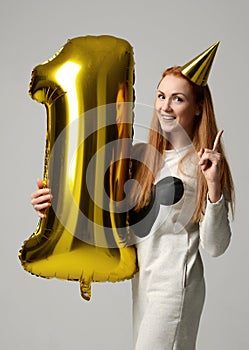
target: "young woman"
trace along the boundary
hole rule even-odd
[[[197,333],[205,295],[202,260],[199,251],[199,244],[213,256],[221,255],[229,245],[231,233],[228,217],[228,204],[233,205],[233,182],[220,140],[222,132],[217,129],[210,91],[206,84],[196,84],[195,80],[184,75],[181,67],[173,67],[164,72],[158,86],[155,104],[155,111],[152,121],[148,144],[134,146],[133,158],[140,160],[134,163],[133,169],[134,185],[130,194],[135,207],[131,214],[132,227],[138,238],[136,244],[139,269],[132,282],[133,298],[134,350],[195,350]],[[50,204],[51,195],[48,189],[42,189],[42,181],[38,180],[38,189],[32,195],[32,203],[39,216],[43,217],[44,211]]]
[[[133,281],[133,300],[134,342],[136,350],[172,350],[194,350],[199,323],[205,295],[205,290],[202,263],[198,247],[200,242],[204,249],[214,256],[222,255],[228,246],[231,234],[228,217],[228,201],[232,204],[233,192],[232,179],[220,140],[222,132],[217,130],[210,92],[208,86],[197,86],[182,74],[179,66],[165,71],[159,84],[155,104],[155,110],[148,143],[153,147],[145,148],[144,155],[135,156],[142,159],[134,171],[134,176],[141,189],[139,193],[134,187],[133,192],[140,195],[135,196],[137,217],[151,203],[151,193],[155,193],[154,203],[158,199],[160,207],[155,220],[147,220],[149,214],[146,214],[146,225],[139,225],[137,235],[143,237],[142,228],[147,235],[137,243],[137,252],[139,271]],[[146,159],[154,159],[146,166]],[[171,198],[171,203],[166,203],[167,196]],[[141,146],[137,147],[141,155]]]

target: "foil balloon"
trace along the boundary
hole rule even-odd
[[[129,179],[130,171],[129,167],[133,133],[134,69],[133,51],[131,45],[125,40],[110,36],[86,36],[69,40],[51,59],[34,68],[30,85],[30,94],[33,99],[45,105],[47,117],[47,127],[44,164],[44,186],[49,186],[53,195],[52,204],[46,211],[46,217],[39,220],[36,230],[23,244],[18,256],[24,269],[35,275],[47,278],[56,277],[60,279],[79,281],[82,298],[89,300],[91,296],[91,282],[119,281],[131,278],[137,271],[135,247],[130,244],[125,185]]]

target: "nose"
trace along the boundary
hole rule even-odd
[[[171,100],[167,98],[165,98],[162,103],[162,106],[161,107],[163,111],[167,112],[172,111],[171,102]]]

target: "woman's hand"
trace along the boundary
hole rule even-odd
[[[44,218],[46,218],[46,214],[44,212],[47,208],[51,206],[51,201],[52,197],[50,188],[44,187],[42,179],[38,178],[37,181],[37,185],[38,189],[34,192],[31,195],[31,203],[36,211],[39,217]]]
[[[221,130],[217,133],[212,150],[208,149],[201,149],[198,153],[199,159],[200,157],[199,163],[201,170],[204,175],[207,182],[209,200],[212,202],[216,202],[220,199],[221,195],[220,171],[221,161],[221,155],[218,151],[220,140],[223,130]]]

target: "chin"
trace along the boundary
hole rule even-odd
[[[178,125],[176,121],[170,122],[160,121],[160,125],[163,132],[167,133],[171,133],[172,132],[177,131],[177,127]]]

